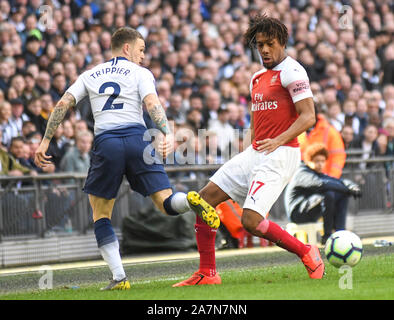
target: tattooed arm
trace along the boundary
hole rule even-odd
[[[155,142],[157,151],[165,158],[173,151],[174,143],[174,138],[171,132],[170,126],[165,112],[156,94],[148,94],[144,99],[145,104],[148,112],[152,120],[160,131],[164,135],[164,139],[161,137],[156,137],[158,138]]]
[[[67,112],[70,108],[75,106],[75,98],[70,93],[66,92],[58,102],[55,107],[49,118],[44,136],[39,147],[37,149],[35,153],[35,157],[34,162],[39,167],[44,167],[52,163],[48,160],[52,157],[45,154],[49,146],[50,141],[58,127],[63,120]]]
[[[58,102],[55,107],[52,113],[51,114],[47,124],[46,131],[44,137],[49,142],[52,138],[55,132],[60,124],[63,120],[67,112],[70,108],[75,106],[75,99],[70,93],[66,92]]]
[[[156,94],[149,94],[144,98],[144,102],[146,106],[148,112],[152,120],[156,125],[159,130],[165,135],[167,135],[171,133],[170,127],[166,115],[165,111],[162,106]]]

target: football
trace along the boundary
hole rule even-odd
[[[334,233],[330,236],[326,243],[325,248],[325,253],[326,257],[330,264],[338,268],[343,265],[347,265],[353,267],[358,264],[362,256],[363,249],[361,240],[356,234],[350,231],[345,230],[341,230]]]

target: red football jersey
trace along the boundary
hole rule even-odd
[[[296,102],[306,98],[313,97],[309,83],[309,79],[305,70],[299,63],[290,57],[286,57],[282,62],[272,69],[263,69],[255,73],[252,77],[250,85],[251,99],[252,103],[251,110],[254,123],[254,132],[253,149],[257,148],[256,141],[276,137],[288,129],[298,117],[295,107]],[[295,138],[286,144],[288,146],[297,147],[299,146],[297,138]]]

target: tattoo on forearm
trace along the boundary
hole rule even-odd
[[[152,120],[154,121],[160,131],[165,134],[169,134],[170,133],[170,129],[167,117],[163,108],[161,105],[154,105],[153,107],[149,109],[149,113]]]
[[[49,118],[46,129],[44,137],[48,139],[49,140],[51,140],[55,132],[60,124],[63,120],[69,108],[75,106],[75,99],[71,94],[67,93],[66,92],[60,100],[59,100]]]

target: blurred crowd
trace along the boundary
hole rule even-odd
[[[249,128],[250,120],[248,109],[250,103],[249,84],[252,74],[262,68],[257,52],[243,43],[243,35],[248,26],[250,17],[263,11],[285,23],[290,35],[286,52],[301,63],[308,72],[317,110],[341,134],[346,149],[361,149],[363,158],[378,155],[394,155],[394,11],[393,2],[389,0],[361,1],[278,0],[274,1],[220,0],[216,1],[196,0],[163,1],[159,0],[50,0],[0,0],[0,99],[1,175],[18,175],[44,171],[34,165],[33,157],[45,131],[47,121],[57,101],[82,72],[111,58],[111,35],[118,27],[129,26],[138,30],[146,40],[145,65],[155,76],[158,94],[169,119],[173,121],[178,144],[186,142],[195,150],[195,163],[222,163],[231,148],[242,150],[245,129]],[[70,112],[56,133],[48,153],[52,156],[53,164],[43,170],[48,173],[69,171],[87,172],[92,141],[93,119],[88,99],[84,99]],[[154,127],[146,113],[145,118],[148,128]],[[24,168],[13,167],[13,159]],[[199,135],[200,129],[205,129],[205,135]],[[205,154],[204,159],[197,159],[199,154]]]

